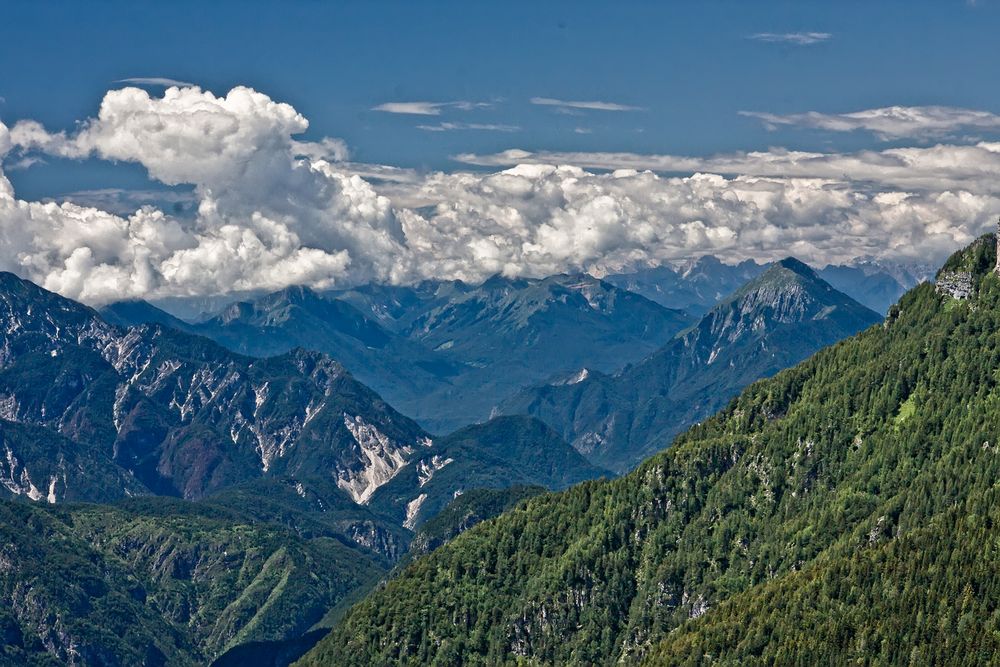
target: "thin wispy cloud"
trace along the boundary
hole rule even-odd
[[[453,109],[464,111],[491,107],[492,103],[459,100],[446,102],[413,101],[407,102],[387,102],[375,106],[370,110],[395,114],[420,115],[435,116],[440,115],[444,109]]]
[[[866,131],[885,141],[907,138],[928,139],[951,136],[960,132],[977,131],[1000,132],[1000,115],[986,111],[944,106],[891,106],[838,114],[831,114],[812,111],[786,115],[762,112],[740,111],[740,115],[760,120],[769,129],[776,129],[780,126],[793,126],[837,132]]]
[[[572,101],[543,97],[532,97],[530,100],[531,104],[543,106],[549,106],[565,110],[590,110],[623,112],[628,111],[643,111],[644,107],[635,106],[605,101]]]
[[[763,32],[749,35],[747,39],[770,43],[781,43],[802,46],[812,45],[824,42],[830,40],[833,34],[824,32],[799,32],[779,33]]]
[[[434,125],[418,125],[417,128],[425,131],[438,132],[467,130],[480,131],[507,132],[516,132],[521,130],[521,126],[501,124],[467,123],[455,122],[444,122]]]
[[[184,87],[189,87],[197,85],[193,83],[165,77],[131,77],[114,81],[114,83],[124,83],[140,85],[160,86],[173,87],[171,86]]]
[[[592,129],[583,127],[576,127],[573,131],[577,134],[590,134],[592,133]]]
[[[706,156],[620,152],[556,151],[532,151],[513,149],[491,154],[466,153],[452,156],[455,161],[477,166],[503,168],[531,165],[567,165],[604,171],[631,170],[671,174],[707,173],[746,178],[753,177],[827,180],[834,182],[848,178],[857,183],[875,183],[902,189],[925,189],[929,190],[964,189],[1000,197],[1000,143],[981,142],[974,145],[957,145],[939,144],[927,147],[904,147],[843,153],[829,152],[794,151],[779,147],[763,151],[745,151]]]

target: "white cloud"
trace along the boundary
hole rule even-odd
[[[576,166],[532,164],[490,174],[430,174],[421,184],[384,192],[395,202],[412,208],[399,211],[408,238],[428,250],[419,267],[424,275],[475,280],[496,272],[512,275],[544,275],[562,271],[585,270],[600,273],[638,264],[655,264],[712,252],[731,258],[775,259],[791,254],[816,264],[845,261],[861,255],[914,259],[940,258],[989,227],[994,212],[1000,210],[1000,197],[996,192],[944,191],[906,191],[835,179],[743,176],[729,177],[703,173],[673,178],[628,169],[598,175]]]
[[[129,297],[156,298],[278,288],[299,283],[322,287],[371,281],[403,283],[429,278],[479,280],[495,273],[536,276],[580,269],[599,273],[639,264],[660,263],[711,252],[734,258],[772,259],[790,254],[820,264],[863,256],[924,261],[941,257],[988,229],[1000,208],[1000,143],[897,148],[849,153],[792,152],[780,149],[705,157],[619,153],[549,153],[512,150],[493,155],[461,157],[469,163],[510,168],[492,172],[429,173],[342,161],[347,151],[337,140],[299,141],[309,124],[295,109],[248,88],[235,88],[222,98],[195,88],[171,88],[158,98],[134,88],[108,92],[97,115],[70,133],[52,133],[34,122],[20,122],[9,131],[0,123],[0,161],[47,153],[72,158],[95,157],[141,163],[155,180],[180,187],[171,196],[188,197],[184,215],[173,215],[170,197],[136,196],[131,211],[108,212],[122,197],[112,192],[83,193],[60,204],[19,200],[0,170],[0,268],[15,271],[47,287],[93,304]]]
[[[417,128],[426,131],[439,132],[461,130],[489,131],[500,132],[516,132],[522,129],[517,125],[498,124],[468,123],[452,122],[443,122],[435,125],[418,125]]]
[[[1000,131],[1000,116],[991,112],[944,106],[892,106],[839,114],[812,112],[783,115],[759,112],[741,111],[741,115],[758,119],[771,129],[781,126],[797,126],[839,132],[847,132],[861,130],[871,132],[884,141],[906,138],[930,139],[946,137],[961,131]]]
[[[820,32],[799,32],[779,33],[763,32],[754,34],[748,36],[748,39],[771,43],[782,43],[800,46],[812,45],[830,40],[832,37],[832,33]]]
[[[333,139],[306,143],[292,138],[306,131],[309,122],[293,109],[249,88],[237,87],[221,98],[195,88],[170,88],[158,99],[135,87],[107,92],[97,117],[85,122],[72,134],[50,133],[35,122],[19,122],[10,131],[8,140],[22,152],[39,152],[71,158],[97,157],[143,164],[152,178],[168,185],[192,184],[198,205],[194,220],[176,218],[147,206],[124,218],[94,208],[20,201],[8,196],[0,201],[0,227],[15,239],[0,256],[0,265],[31,275],[45,286],[94,303],[116,298],[181,294],[208,294],[242,289],[277,288],[297,281],[322,286],[357,279],[393,280],[396,256],[403,254],[403,234],[388,201],[359,176],[344,173],[320,156],[343,157],[343,144]]]
[[[291,142],[292,151],[295,156],[306,157],[313,161],[320,160],[328,160],[338,162],[347,160],[349,156],[349,151],[347,145],[342,139],[325,137],[317,142],[303,142],[295,141]]]
[[[545,106],[551,106],[559,109],[582,110],[619,111],[643,111],[643,107],[634,106],[604,101],[569,101],[552,98],[542,97],[534,97],[530,99],[531,104]]]
[[[162,77],[132,77],[114,81],[117,83],[125,83],[139,85],[166,86],[167,87],[190,87],[196,84],[170,78]]]
[[[450,108],[465,111],[493,106],[491,103],[481,102],[462,101],[440,102],[414,101],[416,102],[388,102],[372,107],[372,111],[377,111],[396,114],[423,115],[429,115],[436,116],[441,114],[442,110]]]

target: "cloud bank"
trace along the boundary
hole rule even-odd
[[[73,134],[48,132],[35,122],[23,121],[4,131],[6,154],[13,148],[69,158],[95,157],[138,163],[147,168],[150,177],[167,185],[192,184],[198,204],[195,220],[181,220],[148,205],[125,217],[69,203],[59,205],[17,200],[5,177],[0,186],[0,227],[6,241],[0,251],[0,265],[33,278],[45,287],[94,304],[125,297],[218,293],[233,290],[277,288],[292,283],[331,285],[346,279],[395,280],[393,257],[402,255],[405,239],[388,200],[378,195],[361,177],[335,171],[322,156],[335,157],[344,151],[338,141],[302,142],[292,139],[306,130],[309,122],[291,107],[245,87],[234,88],[224,98],[193,88],[170,88],[158,99],[135,87],[112,91],[105,96],[97,117],[86,122]]]
[[[428,278],[481,280],[493,274],[537,276],[566,271],[605,272],[715,252],[732,259],[772,259],[792,254],[819,265],[865,255],[894,259],[938,259],[987,229],[1000,208],[1000,143],[898,148],[850,153],[818,153],[775,150],[704,157],[618,153],[550,153],[513,150],[495,154],[459,156],[462,161],[496,170],[422,173],[390,167],[349,163],[345,144],[335,139],[300,140],[309,122],[291,106],[241,86],[222,97],[191,87],[167,89],[161,98],[132,87],[108,92],[97,115],[69,133],[49,131],[31,120],[0,128],[0,162],[37,155],[118,160],[141,164],[155,181],[183,188],[195,212],[181,217],[136,197],[137,208],[126,214],[109,212],[98,196],[60,204],[21,200],[0,169],[0,265],[65,295],[95,304],[124,298],[222,294],[304,284],[320,288],[369,282],[406,283]]]

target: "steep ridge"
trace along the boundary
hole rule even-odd
[[[998,618],[997,479],[1000,474],[1000,277],[994,272],[996,240],[991,234],[950,259],[942,271],[969,290],[922,284],[907,293],[882,324],[817,353],[799,365],[749,387],[722,412],[679,437],[672,446],[621,479],[580,484],[564,492],[537,497],[497,519],[480,524],[412,565],[354,609],[303,661],[302,665],[423,664],[601,664],[647,658],[651,664],[844,664],[857,661],[885,664],[985,664],[1000,651]]]
[[[360,503],[396,473],[416,450],[433,445],[427,434],[350,376],[340,365],[321,354],[297,350],[269,359],[254,359],[234,354],[204,338],[153,325],[122,329],[107,324],[94,311],[7,274],[0,275],[0,319],[7,327],[0,335],[0,400],[7,420],[43,427],[102,453],[155,493],[195,498],[248,479],[277,474],[334,474],[339,486]]]
[[[499,411],[506,414],[531,414],[550,425],[593,462],[617,471],[625,471],[667,443],[686,427],[715,412],[751,382],[793,365],[821,348],[853,334],[879,320],[879,316],[826,284],[811,268],[790,257],[775,264],[712,308],[698,323],[646,359],[611,376],[588,372],[556,383],[527,389],[501,404]]]
[[[257,493],[289,511],[336,510],[325,523],[393,561],[405,547],[407,531],[400,532],[408,506],[423,495],[432,498],[418,519],[425,519],[464,488],[538,484],[555,489],[605,472],[587,463],[547,428],[529,419],[501,419],[443,439],[441,446],[328,357],[299,349],[261,360],[236,354],[202,337],[158,326],[118,327],[107,324],[94,311],[8,274],[0,274],[0,319],[7,327],[0,335],[0,437],[6,455],[0,463],[0,478],[7,493],[30,498],[104,500],[144,493],[198,499],[230,489]],[[321,301],[337,312],[358,312],[346,304],[334,304],[305,289],[289,289],[276,302]],[[351,329],[374,346],[387,340],[382,330],[356,317]],[[376,492],[398,476],[391,497],[372,504]],[[455,464],[442,478],[450,480],[447,492],[440,480],[423,489],[438,469]],[[407,530],[420,523],[414,513]],[[281,312],[271,308],[268,317],[279,318]]]

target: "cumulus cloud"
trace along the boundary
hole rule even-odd
[[[191,185],[198,203],[195,219],[179,219],[148,205],[125,217],[71,203],[49,204],[16,200],[7,181],[0,185],[0,227],[9,240],[0,256],[0,264],[31,276],[47,287],[93,303],[126,297],[219,293],[232,290],[277,288],[297,281],[325,287],[350,279],[393,280],[396,269],[394,258],[403,253],[403,233],[388,200],[357,175],[343,173],[323,156],[342,157],[342,144],[334,140],[307,142],[293,139],[309,127],[305,118],[291,107],[245,87],[236,87],[223,98],[195,88],[168,88],[162,97],[152,97],[142,89],[128,88],[107,92],[96,118],[84,122],[75,133],[51,133],[35,122],[23,121],[3,133],[8,148],[72,158],[95,157],[140,163],[152,178],[168,185]]]
[[[784,115],[760,112],[744,111],[738,112],[742,115],[760,120],[770,129],[775,129],[779,126],[798,126],[837,132],[868,131],[885,141],[906,138],[930,139],[950,136],[960,131],[1000,131],[1000,116],[991,112],[944,106],[892,106],[848,113],[834,114],[811,112]]]
[[[172,87],[172,86],[181,87],[187,87],[194,86],[195,84],[170,78],[162,77],[132,77],[116,80],[115,83],[125,83],[137,85],[146,85]]]
[[[782,33],[762,32],[749,35],[748,39],[770,43],[781,43],[799,46],[805,46],[817,44],[830,40],[833,34],[825,32],[794,32]]]
[[[618,153],[549,153],[518,150],[461,159],[497,171],[426,172],[347,162],[346,146],[336,140],[304,141],[308,121],[292,107],[241,86],[220,97],[195,88],[172,88],[155,98],[135,87],[108,92],[97,115],[68,133],[51,132],[31,120],[0,128],[0,163],[39,154],[78,158],[94,157],[138,163],[185,202],[184,214],[174,213],[168,196],[135,196],[133,210],[113,210],[107,201],[123,199],[115,192],[91,192],[62,203],[22,201],[0,169],[0,268],[14,271],[63,294],[95,304],[128,297],[163,297],[274,289],[295,283],[327,288],[366,282],[406,283],[428,278],[481,280],[493,274],[537,276],[566,271],[604,272],[716,252],[730,259],[772,259],[790,254],[820,264],[866,255],[892,259],[937,259],[989,228],[1000,207],[1000,143],[897,148],[849,153],[794,152],[780,149],[704,157]]]
[[[486,102],[459,101],[441,102],[413,101],[415,102],[390,102],[379,104],[371,109],[377,111],[396,114],[421,115],[440,115],[442,110],[450,108],[464,111],[468,111],[479,108],[487,108],[493,105]]]
[[[643,111],[643,107],[634,106],[604,101],[570,101],[544,97],[534,97],[530,99],[531,104],[537,105],[554,107],[560,110],[588,110],[611,111]]]
[[[400,213],[407,236],[429,250],[420,267],[429,276],[449,276],[475,281],[497,271],[510,275],[543,275],[560,271],[583,270],[599,274],[641,264],[656,264],[707,253],[718,253],[729,258],[775,259],[790,254],[820,264],[844,261],[863,255],[923,260],[944,255],[978,235],[1000,208],[998,194],[957,191],[904,191],[824,178],[735,176],[701,173],[673,177],[625,169],[599,175],[573,165],[524,164],[494,174],[432,174],[416,187],[403,187],[409,208]]]

